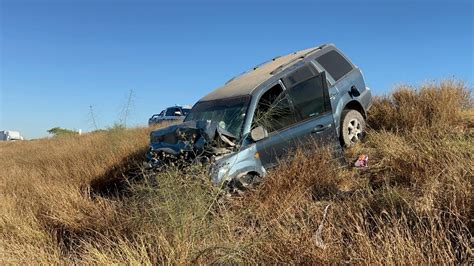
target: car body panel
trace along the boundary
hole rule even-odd
[[[242,148],[237,151],[217,159],[213,166],[211,170],[211,178],[212,182],[216,184],[220,184],[223,182],[231,180],[232,178],[239,177],[248,173],[252,173],[257,175],[262,176],[266,175],[266,170],[261,161],[257,152],[257,147],[254,143]]]
[[[331,103],[333,110],[335,123],[336,127],[336,131],[339,137],[340,127],[340,121],[342,112],[349,103],[354,101],[361,105],[363,111],[362,114],[365,119],[367,110],[370,108],[371,102],[372,97],[370,89],[366,86],[359,69],[354,69],[350,73],[338,82],[331,86],[330,91],[330,95]],[[360,95],[356,96],[351,94],[349,89],[353,86],[359,90]]]
[[[272,133],[266,138],[256,142],[257,150],[260,155],[260,159],[264,167],[268,169],[277,165],[279,160],[285,157],[285,155],[290,154],[300,147],[314,143],[332,143],[337,140],[332,113],[328,112],[313,119],[309,119],[280,131]]]

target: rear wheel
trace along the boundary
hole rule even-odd
[[[355,143],[360,141],[364,134],[365,126],[365,120],[361,113],[357,112],[359,111],[348,109],[350,110],[344,110],[342,114],[341,127],[341,133],[340,135],[342,144],[347,148]]]

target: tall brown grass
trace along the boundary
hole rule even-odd
[[[438,84],[427,84],[419,88],[400,86],[389,96],[377,98],[369,114],[370,129],[364,142],[345,152],[349,163],[360,153],[369,153],[370,164],[367,169],[342,168],[329,159],[329,152],[322,149],[312,153],[295,152],[292,162],[284,161],[265,178],[262,184],[240,197],[227,197],[211,184],[204,169],[192,167],[185,171],[174,169],[156,174],[143,173],[145,179],[138,182],[128,179],[138,172],[147,145],[149,129],[115,130],[65,138],[0,144],[0,263],[128,263],[132,264],[239,263],[285,263],[421,264],[432,263],[441,264],[468,263],[472,257],[473,199],[472,187],[474,170],[473,113],[470,89],[460,82],[446,81]],[[325,208],[328,215],[323,219]]]

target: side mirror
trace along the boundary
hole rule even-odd
[[[260,126],[257,127],[251,130],[250,135],[252,140],[254,141],[258,141],[267,137],[268,137],[268,133],[266,129],[264,127]]]

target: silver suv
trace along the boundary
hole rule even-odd
[[[158,114],[154,114],[153,116],[149,118],[148,123],[149,126],[152,126],[157,125],[163,122],[180,121],[184,120],[186,116],[189,112],[191,108],[186,106],[179,106],[178,105],[171,107],[166,108],[168,109],[163,110]]]
[[[358,141],[362,136],[365,128],[366,112],[371,105],[371,92],[365,83],[360,69],[355,65],[332,44],[326,44],[274,58],[230,80],[223,86],[211,92],[195,104],[183,124],[152,131],[150,147],[147,157],[151,165],[163,165],[174,158],[182,160],[208,160],[211,166],[211,177],[214,183],[243,183],[263,175],[291,150],[313,141],[334,147],[349,146]]]

